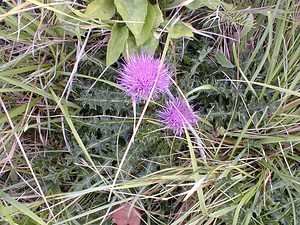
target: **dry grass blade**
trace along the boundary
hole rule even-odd
[[[112,224],[168,224],[177,225],[244,224],[299,224],[300,192],[299,170],[300,152],[300,91],[299,67],[300,59],[300,5],[298,0],[262,1],[215,0],[211,1],[152,1],[148,0],[130,1],[113,0],[77,1],[5,0],[0,3],[0,187],[0,224]],[[161,60],[158,71],[154,72],[155,81],[145,102],[135,102],[126,95],[126,88],[118,83],[119,69],[123,64],[122,57],[147,51]],[[182,136],[175,135],[158,114],[164,103],[177,98],[190,105],[198,119],[198,123],[183,117],[185,129]],[[163,62],[172,76],[168,92],[153,98],[154,89],[158,87],[158,76]],[[124,34],[119,42],[111,37],[112,27],[122,28]],[[131,11],[140,18],[124,21]],[[115,62],[109,66],[104,66],[110,56]],[[108,10],[110,15],[100,20],[99,14],[107,15]],[[183,115],[178,108],[172,112]],[[102,6],[90,11],[91,6]]]

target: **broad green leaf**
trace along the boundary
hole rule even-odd
[[[228,68],[232,68],[234,67],[232,63],[228,60],[224,53],[220,52],[217,52],[215,56],[216,59],[218,63],[222,65],[224,67]]]
[[[96,19],[106,20],[111,19],[114,15],[116,11],[115,5],[113,0],[95,0],[91,2],[90,2],[87,7],[85,13],[85,15],[91,18]]]
[[[117,9],[117,11],[122,17],[128,27],[133,34],[136,40],[140,39],[141,33],[142,32],[147,13],[148,9],[148,4],[147,0],[114,0],[115,5]],[[138,42],[141,43],[142,39]]]
[[[158,46],[159,42],[159,41],[155,36],[153,33],[150,33],[148,40],[142,45],[142,49],[146,49],[148,52],[153,53],[154,53]]]
[[[134,36],[130,33],[129,32],[128,39],[126,41],[126,48],[124,48],[123,53],[123,58],[124,56],[126,60],[128,60],[128,56],[134,55],[134,54],[138,53],[139,49],[136,44],[136,42]]]
[[[144,26],[143,24],[142,30],[139,36],[137,37],[135,37],[137,46],[139,46],[143,44],[148,39],[151,32],[152,31],[155,20],[156,13],[153,6],[150,4],[148,4],[147,17],[146,15]]]
[[[113,63],[118,59],[124,48],[126,41],[128,37],[128,30],[126,26],[116,23],[113,27],[111,34],[111,37],[108,43],[108,46],[106,58],[106,63],[107,65],[111,65]]]
[[[225,3],[224,1],[218,0],[196,0],[186,6],[191,10],[195,10],[201,7],[203,7],[205,6],[211,9],[216,9],[221,6],[222,6],[227,10],[229,10],[233,8],[233,5],[231,4]]]
[[[129,56],[136,54],[137,54],[142,51],[145,50],[146,52],[153,53],[155,52],[159,43],[159,40],[155,37],[154,33],[150,33],[150,34],[147,41],[143,44],[141,46],[137,46],[135,39],[132,34],[129,34],[128,38],[126,42],[126,48],[124,48],[123,55],[126,58],[124,59],[128,59],[128,55]]]
[[[153,26],[155,28],[159,27],[160,24],[164,22],[162,21],[164,21],[162,12],[159,6],[159,4],[155,4],[154,6],[153,4],[153,8],[155,12],[155,20]]]
[[[176,38],[189,37],[193,37],[192,26],[189,24],[181,22],[176,23],[173,27],[173,29],[171,35],[172,38]]]

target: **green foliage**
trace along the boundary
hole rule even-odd
[[[185,24],[181,22],[177,22],[179,23],[176,23],[173,27],[171,31],[171,36],[172,38],[193,37],[193,33],[192,30],[191,25]]]
[[[114,63],[119,57],[123,51],[126,41],[128,37],[128,30],[126,26],[123,26],[119,24],[115,24],[112,29],[111,33],[111,37],[108,43],[107,53],[106,58],[106,65],[110,65]]]
[[[215,9],[214,10],[221,6],[222,7],[229,10],[232,9],[233,6],[231,4],[227,4],[225,1],[217,0],[196,0],[186,6],[191,10],[195,10],[201,7],[205,6],[211,9]]]
[[[106,20],[111,19],[114,15],[116,11],[115,5],[113,0],[95,0],[91,2],[90,2],[86,8],[85,13],[85,15],[91,18],[95,19]]]
[[[140,47],[149,51],[154,52],[156,49],[158,44],[158,40],[154,37],[153,32],[163,21],[162,13],[160,9],[158,4],[153,5],[149,4],[146,0],[141,0],[137,1],[115,1],[117,11],[125,22],[133,37],[129,36],[127,43],[126,48],[119,48],[124,44],[120,45],[110,45],[107,53],[109,57],[107,60],[107,64],[109,65],[116,61],[120,55],[119,53],[121,50],[126,57],[126,51],[133,53],[137,51]],[[114,43],[113,31],[110,41],[110,43]],[[126,41],[127,37],[123,34],[121,34],[121,38],[123,36]]]
[[[149,1],[116,1],[64,2],[31,0],[17,5],[15,1],[0,2],[0,127],[0,164],[0,224],[112,224],[109,215],[122,204],[129,202],[141,214],[144,224],[299,224],[300,193],[299,144],[300,103],[299,98],[300,78],[299,74],[300,42],[297,1],[228,1],[179,1],[175,0]],[[194,107],[200,122],[194,128],[196,135],[192,133],[177,137],[170,131],[164,129],[155,111],[162,108],[167,96],[151,101],[123,164],[121,160],[133,134],[133,128],[141,115],[146,102],[138,102],[135,109],[131,100],[117,83],[118,69],[123,61],[118,59],[122,53],[124,58],[143,49],[148,50],[161,57],[163,49],[167,50],[166,61],[170,67],[174,83],[169,90],[176,96],[184,95]],[[207,159],[206,163],[200,158],[199,147],[204,147]]]
[[[215,56],[216,59],[219,64],[224,67],[228,68],[232,68],[234,67],[230,61],[226,58],[225,54],[221,52],[217,52]]]
[[[148,4],[147,0],[137,0],[133,1],[127,0],[123,1],[119,0],[116,0],[115,2],[117,9],[118,12],[122,17],[128,27],[133,34],[137,43],[142,44],[145,40],[141,37],[144,26],[152,25],[150,24],[146,24],[145,21],[147,17],[148,12]],[[149,10],[150,17],[152,18],[152,14],[153,14],[152,10]],[[135,10],[138,9],[140,10]]]

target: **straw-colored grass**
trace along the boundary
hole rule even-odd
[[[186,128],[183,136],[177,137],[171,132],[164,129],[155,112],[164,104],[165,97],[154,101],[150,98],[144,102],[132,103],[116,80],[123,56],[113,65],[106,65],[107,44],[114,24],[129,25],[117,14],[110,19],[100,20],[88,17],[83,13],[89,1],[52,1],[31,0],[23,1],[7,0],[0,4],[0,220],[0,224],[112,224],[110,217],[118,207],[128,202],[141,214],[141,224],[234,224],[299,224],[300,192],[300,99],[300,4],[296,0],[276,1],[225,1],[232,5],[221,5],[219,0],[213,1],[217,7],[208,3],[204,7],[195,0],[196,10],[189,8],[188,1],[158,1],[163,13],[155,16],[165,19],[155,30],[159,43],[156,47],[156,55],[169,64],[174,75],[171,92],[194,104],[199,121],[198,126]],[[128,54],[135,37],[131,34],[125,45]],[[206,160],[202,157],[205,150]]]

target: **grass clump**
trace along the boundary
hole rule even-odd
[[[138,1],[137,6],[129,1],[29,1],[4,1],[0,6],[0,124],[1,128],[0,207],[1,224],[117,224],[116,214],[121,207],[130,205],[139,217],[135,222],[143,224],[299,224],[300,193],[299,166],[300,81],[299,66],[300,53],[299,4],[296,0],[280,1],[194,1],[190,4],[183,1]],[[124,93],[124,88],[117,82],[118,70],[130,56],[146,51],[158,57],[168,65],[173,78],[169,91],[155,99],[150,98],[135,102]],[[185,125],[183,135],[177,135],[164,127],[156,111],[162,110],[166,101],[173,97],[178,97],[192,104],[199,123],[193,126]],[[201,151],[205,151],[206,159],[201,155]]]

